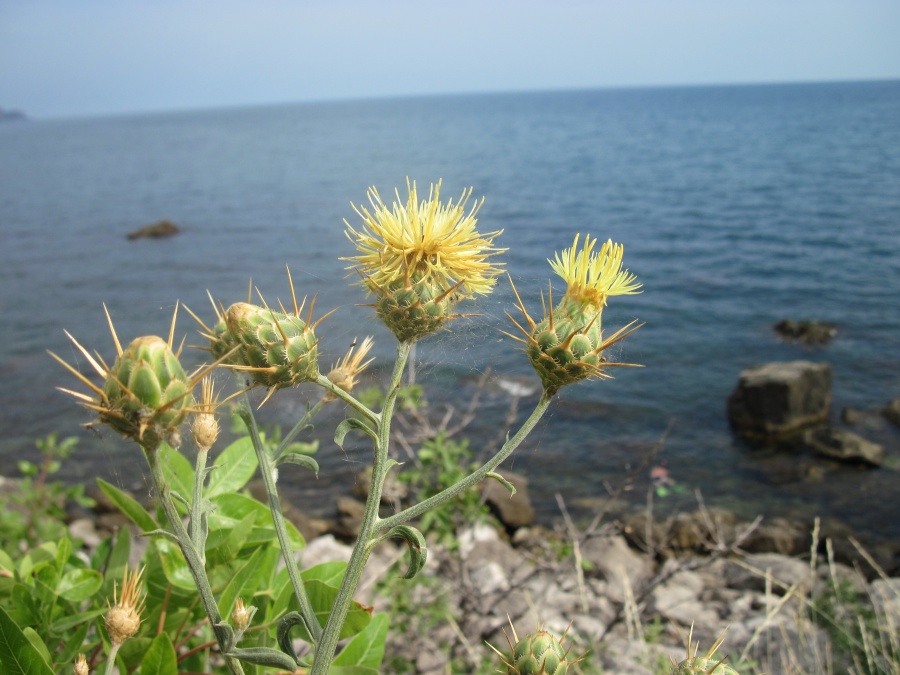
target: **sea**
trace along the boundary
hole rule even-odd
[[[90,373],[65,331],[109,362],[115,358],[104,303],[123,343],[142,334],[168,335],[176,301],[209,323],[215,319],[208,295],[227,306],[256,288],[269,303],[291,298],[285,268],[289,265],[298,294],[315,300],[314,318],[336,310],[317,327],[323,370],[365,335],[375,336],[375,358],[363,386],[381,383],[391,368],[396,342],[376,318],[347,260],[355,251],[344,230],[361,222],[353,206],[368,206],[367,190],[375,186],[386,203],[407,198],[407,181],[414,181],[422,199],[439,179],[441,199],[485,200],[477,215],[481,232],[500,230],[504,274],[491,295],[459,305],[460,318],[416,346],[414,375],[428,402],[432,426],[453,428],[479,458],[528,415],[540,388],[507,314],[518,319],[511,279],[532,316],[562,286],[547,262],[579,234],[624,244],[624,264],[643,283],[642,294],[611,298],[602,318],[607,331],[637,320],[645,325],[610,351],[610,359],[644,366],[609,370],[614,379],[585,381],[563,390],[540,425],[503,468],[525,475],[539,521],[556,522],[563,506],[579,524],[650,508],[661,521],[679,511],[720,506],[746,517],[785,518],[806,528],[817,518],[868,540],[900,542],[900,434],[879,413],[900,389],[900,81],[654,88],[456,95],[328,102],[4,123],[0,133],[0,475],[18,476],[20,460],[39,461],[35,441],[54,431],[81,441],[55,478],[92,483],[98,476],[145,495],[148,471],[137,449],[108,430],[86,429],[92,415],[56,388],[85,389],[47,354],[49,350]],[[832,421],[886,447],[886,462],[880,469],[837,464],[800,449],[751,444],[731,432],[725,405],[743,370],[765,362],[794,360],[829,362],[834,372]],[[320,474],[283,470],[280,485],[290,501],[319,515],[333,516],[335,497],[352,493],[372,454],[362,437],[337,447],[330,434],[345,410],[333,403],[308,433],[319,441]],[[310,385],[280,392],[258,411],[264,426],[287,428],[320,393]],[[772,325],[784,318],[830,322],[838,332],[826,346],[810,347],[778,339]],[[206,358],[197,323],[182,308],[174,332],[189,368]],[[128,240],[127,233],[167,217],[183,230],[172,238]],[[398,460],[415,462],[414,428],[404,426],[410,448],[396,447]],[[847,408],[858,412],[853,426],[843,421]]]

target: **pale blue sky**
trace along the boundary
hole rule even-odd
[[[0,107],[21,109],[34,117],[56,117],[265,104],[297,101],[443,93],[637,86],[900,78],[900,0],[539,0],[458,0],[442,2],[403,0],[143,0],[0,0]]]

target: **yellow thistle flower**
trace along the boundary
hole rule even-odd
[[[597,251],[593,250],[598,240],[586,235],[583,248],[579,251],[577,246],[581,234],[576,234],[572,247],[556,254],[554,261],[548,259],[554,272],[566,281],[567,287],[565,298],[582,305],[588,305],[598,308],[604,307],[609,296],[640,293],[641,284],[636,282],[636,276],[622,269],[622,262],[624,247],[609,240]]]
[[[211,377],[207,376],[203,378],[201,386],[201,398],[191,426],[192,437],[200,450],[209,450],[214,444],[220,432],[220,428],[215,413],[218,402],[214,389],[214,385]]]
[[[587,378],[606,378],[610,377],[603,369],[614,366],[632,366],[636,364],[610,363],[603,354],[605,350],[639,328],[633,322],[604,339],[601,317],[608,296],[638,293],[640,286],[634,275],[621,269],[623,247],[609,241],[597,252],[592,251],[597,241],[586,235],[583,249],[578,252],[578,242],[580,235],[576,235],[572,248],[556,254],[555,260],[548,260],[553,268],[567,283],[567,290],[557,306],[553,306],[552,285],[548,293],[548,303],[543,303],[543,318],[539,322],[532,319],[513,285],[519,309],[524,317],[525,327],[507,314],[526,339],[505,333],[525,345],[525,349],[544,386],[545,394],[551,397],[562,387]]]
[[[363,362],[374,344],[372,337],[368,335],[357,348],[355,341],[341,361],[334,364],[327,377],[335,386],[349,393],[357,383],[357,377],[374,359]],[[332,401],[337,399],[336,395],[330,391],[326,391],[324,401]]]
[[[105,618],[105,623],[112,647],[116,649],[128,639],[136,634],[140,626],[142,613],[144,609],[144,599],[142,595],[142,588],[141,577],[143,573],[143,568],[129,575],[129,571],[126,566],[123,578],[121,596],[117,597],[116,589],[114,586],[114,600],[115,604],[111,606]]]
[[[419,202],[415,182],[406,181],[409,194],[405,206],[401,204],[399,192],[395,190],[397,200],[389,210],[374,187],[367,192],[373,211],[350,204],[365,223],[360,231],[354,230],[346,220],[348,238],[355,244],[360,254],[343,260],[348,261],[366,277],[366,284],[371,292],[401,279],[426,278],[443,291],[456,287],[461,295],[486,294],[491,291],[501,270],[487,259],[506,250],[493,247],[492,242],[503,230],[481,235],[475,228],[477,221],[475,216],[483,203],[483,197],[466,213],[466,205],[473,189],[464,190],[458,202],[449,201],[445,206],[439,201],[441,181],[431,185],[428,199]]]

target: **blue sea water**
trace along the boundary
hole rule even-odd
[[[612,298],[603,318],[608,329],[638,319],[646,324],[616,351],[616,358],[646,366],[615,371],[615,379],[572,386],[508,467],[526,473],[541,517],[553,517],[559,492],[577,517],[588,518],[663,436],[662,458],[683,494],[655,500],[662,514],[691,502],[698,487],[707,503],[810,522],[815,515],[837,519],[871,536],[900,540],[899,435],[874,414],[858,432],[887,446],[887,466],[867,471],[749,446],[730,434],[724,404],[742,369],[765,361],[803,359],[830,362],[834,371],[834,420],[845,406],[876,411],[900,393],[900,82],[884,82],[607,90],[390,99],[5,124],[0,127],[0,474],[15,475],[18,458],[35,458],[33,440],[54,429],[84,438],[65,475],[77,481],[100,475],[130,488],[146,473],[134,450],[107,432],[101,439],[78,428],[91,418],[53,387],[78,385],[45,351],[85,365],[62,330],[111,360],[114,353],[101,303],[105,302],[123,341],[146,333],[166,334],[176,299],[210,318],[206,289],[227,305],[246,296],[249,278],[267,298],[288,297],[284,268],[289,263],[300,294],[318,294],[316,314],[338,308],[318,329],[324,361],[336,360],[356,336],[376,335],[378,365],[388,369],[394,346],[387,331],[374,323],[340,257],[354,253],[342,221],[359,222],[349,203],[362,204],[371,185],[390,201],[396,186],[405,200],[407,178],[417,181],[421,197],[431,182],[443,178],[442,197],[457,197],[470,186],[486,200],[478,215],[481,231],[502,230],[503,262],[532,313],[540,313],[540,293],[553,275],[546,260],[583,232],[625,244],[625,264],[645,284],[642,295]],[[450,331],[418,345],[418,376],[433,404],[465,405],[480,375],[490,373],[481,401],[482,417],[469,429],[475,449],[497,436],[509,404],[499,382],[538,384],[517,344],[505,336],[514,299],[504,279],[494,294],[460,309],[480,315],[456,321]],[[317,458],[324,469],[317,480],[283,479],[294,500],[313,509],[348,487],[368,459],[363,446],[343,452],[325,440]],[[839,328],[834,342],[812,350],[776,340],[771,324],[785,317],[827,320]],[[312,391],[281,392],[261,413],[268,423],[287,424]],[[173,239],[126,241],[126,232],[165,217],[185,228]],[[641,471],[624,501],[644,504],[649,482]],[[196,344],[193,321],[183,313],[177,331]],[[520,419],[534,399],[520,402]]]

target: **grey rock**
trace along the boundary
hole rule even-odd
[[[773,328],[778,336],[789,341],[799,342],[807,346],[819,346],[827,344],[837,333],[836,327],[832,324],[826,322],[805,320],[784,319],[776,323]]]
[[[499,519],[507,528],[514,529],[533,524],[534,518],[534,512],[528,493],[528,480],[525,476],[509,472],[496,472],[516,487],[516,493],[511,496],[508,489],[495,479],[486,479],[483,485],[483,498],[496,514]]]
[[[725,582],[727,586],[734,589],[764,592],[767,585],[766,576],[781,583],[771,583],[772,592],[779,595],[784,595],[786,587],[796,586],[800,588],[807,588],[812,582],[809,565],[800,560],[772,553],[750,554],[744,560],[744,565],[734,563],[727,567],[725,573]]]
[[[827,427],[807,431],[804,435],[804,442],[810,449],[824,456],[846,462],[860,462],[878,467],[883,463],[885,454],[884,448],[880,445],[872,442],[852,432],[837,428]]]
[[[827,419],[831,403],[831,368],[829,364],[804,361],[770,363],[743,371],[738,384],[728,400],[728,417],[733,427],[737,432],[750,437],[769,438],[782,437],[823,422]]]
[[[617,535],[606,537],[589,538],[581,547],[582,557],[593,565],[594,569],[608,582],[608,594],[611,599],[621,602],[625,600],[625,583],[629,584],[634,593],[653,574],[653,565],[650,560],[630,549],[624,537]]]

